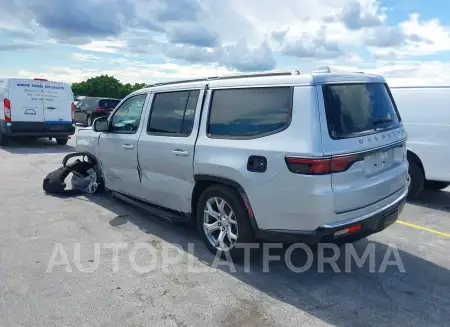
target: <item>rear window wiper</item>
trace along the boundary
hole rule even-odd
[[[380,124],[393,121],[391,118],[385,117],[386,118],[381,118],[373,122],[373,124],[374,126]]]

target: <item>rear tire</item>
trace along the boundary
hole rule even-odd
[[[425,189],[434,190],[436,191],[444,189],[450,185],[450,183],[439,181],[426,181],[425,184]]]
[[[89,114],[86,118],[86,124],[88,127],[92,126],[93,120],[91,116]]]
[[[56,138],[56,141],[58,145],[66,145],[68,142],[68,138]]]
[[[255,240],[253,229],[250,222],[247,211],[237,191],[230,187],[216,184],[209,187],[202,193],[199,199],[197,207],[197,221],[198,229],[207,248],[214,254],[218,254],[225,258],[230,257],[234,261],[238,261],[242,259],[244,255],[244,248],[236,248],[237,244],[251,243]],[[209,235],[206,230],[206,224],[212,225],[213,223],[217,224]],[[216,217],[205,213],[208,209],[208,204],[211,206],[210,209]],[[214,241],[218,242],[222,234],[224,235],[220,245],[217,243],[213,246]],[[222,209],[218,208],[223,202]]]
[[[10,143],[10,139],[7,135],[3,134],[0,130],[0,146],[8,146]]]
[[[410,184],[407,197],[409,200],[413,200],[417,198],[423,190],[424,189],[425,179],[424,173],[422,169],[416,160],[408,158],[409,164],[409,168],[408,172],[410,180]]]

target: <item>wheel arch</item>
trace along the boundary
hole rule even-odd
[[[426,174],[425,169],[421,160],[419,156],[411,150],[409,149],[407,149],[407,157],[408,161],[414,160],[419,166],[421,169],[425,177],[426,177]]]
[[[247,195],[243,187],[237,182],[231,179],[211,175],[199,174],[194,175],[195,184],[192,192],[191,201],[191,210],[192,216],[195,220],[197,216],[197,206],[200,196],[206,189],[212,185],[216,184],[220,184],[228,186],[234,189],[239,195],[248,213],[250,222],[255,232],[259,229],[256,221]]]

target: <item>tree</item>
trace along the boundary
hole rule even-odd
[[[75,96],[76,95],[116,98],[120,99],[133,92],[144,87],[146,85],[142,83],[136,83],[133,85],[129,83],[123,85],[119,80],[112,76],[104,75],[100,76],[94,77],[81,82],[72,84],[72,90]]]

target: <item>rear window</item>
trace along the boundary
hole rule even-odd
[[[215,90],[212,98],[208,128],[208,135],[216,137],[228,137],[251,138],[272,134],[280,131],[286,128],[290,122],[292,93],[290,87],[266,87],[264,88],[228,89]]]
[[[324,101],[330,137],[337,139],[342,138],[347,138],[365,134],[369,134],[380,130],[392,128],[398,126],[400,119],[398,113],[386,84],[378,83],[369,83],[367,84],[331,84],[323,86]]]
[[[99,101],[98,106],[101,108],[110,109],[114,109],[120,102],[120,100],[104,99],[100,100]]]

